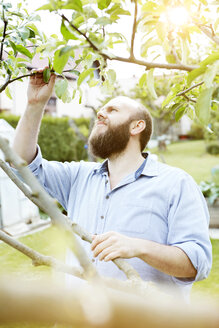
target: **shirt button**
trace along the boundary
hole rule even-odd
[[[95,259],[93,257],[91,261],[94,263],[95,261]]]
[[[109,195],[108,196],[107,194],[106,199],[109,199]]]
[[[104,219],[104,217],[105,216],[101,215],[101,219]]]
[[[108,182],[108,180],[106,180],[105,184],[109,183]]]

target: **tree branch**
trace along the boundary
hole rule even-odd
[[[25,195],[27,197],[36,205],[42,209],[46,213],[50,216],[53,223],[54,223],[54,217],[56,221],[57,220],[64,221],[65,226],[67,222],[67,228],[69,228],[77,234],[81,239],[91,243],[92,241],[92,235],[81,228],[78,224],[72,223],[70,219],[59,211],[54,211],[53,207],[55,207],[54,200],[43,190],[43,194],[41,185],[36,191],[35,181],[31,184],[27,182],[31,179],[31,177],[38,182],[34,176],[29,170],[28,168],[24,167],[22,168],[27,169],[29,176],[27,180],[26,179],[25,174],[21,174],[25,182],[31,187],[32,191],[18,178],[4,161],[0,160],[0,166],[9,177]],[[117,259],[113,261],[119,269],[123,271],[127,278],[136,281],[142,280],[137,272],[129,263],[122,259]],[[11,149],[9,149],[12,154],[7,154],[9,153],[7,149],[9,147],[6,143],[2,137],[0,137],[0,146],[5,154],[9,155],[10,159],[9,161],[18,169],[20,173],[19,165],[24,165],[24,163],[17,157],[21,164],[18,165],[16,160],[16,165],[13,158],[17,154],[13,154]],[[78,256],[82,257],[84,256],[83,252],[79,250],[79,254]],[[82,265],[83,269],[85,267]]]
[[[131,63],[146,67],[146,69],[155,68],[170,69],[174,69],[186,71],[191,71],[194,69],[198,68],[198,66],[187,65],[181,64],[175,64],[148,62],[134,58],[126,58],[118,56],[114,56],[116,57],[109,58],[107,59],[114,60],[124,62]]]
[[[134,58],[134,46],[136,31],[137,23],[137,19],[138,7],[137,0],[134,1],[135,6],[134,19],[132,31],[131,43],[130,54],[130,58]]]
[[[32,73],[25,74],[17,77],[13,79],[10,79],[11,75],[8,75],[4,84],[2,85],[1,85],[0,89],[0,93],[4,91],[9,84],[17,80],[19,80],[26,77],[29,77],[35,74],[35,72],[30,72]],[[71,69],[67,69],[69,70],[64,70],[63,73],[71,72],[73,70]],[[60,77],[63,78],[63,76],[58,74],[56,75]],[[51,72],[54,72],[52,69]]]
[[[77,286],[64,288],[54,283],[27,281],[5,277],[0,279],[0,301],[1,305],[0,318],[1,324],[10,323],[12,327],[14,323],[33,323],[43,326],[46,324],[54,325],[55,323],[71,327],[104,328],[108,327],[115,328],[139,328],[146,327],[167,328],[180,327],[195,328],[199,327],[206,328],[210,327],[215,328],[219,327],[218,302],[215,300],[205,300],[200,297],[198,302],[187,305],[180,295],[169,295],[165,294],[160,291],[149,291],[143,297],[125,292],[105,290],[87,284],[81,288]]]
[[[8,23],[8,22],[4,17],[4,8],[3,10],[3,20],[4,24],[3,35],[1,43],[0,54],[0,61],[4,60],[3,59],[3,48],[6,35],[6,31]]]
[[[84,250],[78,242],[66,217],[61,213],[54,199],[48,195],[46,191],[42,187],[36,178],[32,173],[26,166],[26,162],[21,159],[9,146],[9,142],[5,139],[0,136],[0,147],[5,155],[6,161],[12,163],[14,167],[18,170],[25,183],[31,188],[32,192],[32,196],[38,198],[39,204],[43,204],[43,209],[47,208],[46,209],[46,213],[51,217],[52,223],[62,229],[62,231],[67,232],[70,237],[71,246],[73,251],[76,255],[81,265],[88,280],[98,277],[98,273]]]
[[[0,239],[18,251],[22,253],[31,259],[32,259],[32,264],[35,266],[39,266],[43,265],[48,266],[60,272],[67,273],[83,279],[83,270],[80,268],[72,267],[63,263],[52,257],[43,255],[36,251],[21,243],[17,240],[11,237],[2,231],[0,229]]]
[[[181,64],[165,64],[148,62],[136,59],[134,56],[131,58],[126,58],[118,56],[114,56],[110,57],[110,56],[105,54],[96,46],[93,43],[86,35],[86,34],[82,32],[73,24],[72,24],[64,14],[59,14],[64,20],[68,22],[70,26],[86,39],[86,40],[90,45],[92,49],[100,54],[104,59],[113,60],[124,62],[131,63],[146,67],[147,69],[154,68],[159,68],[174,69],[186,71],[192,71],[192,70],[197,68],[199,66],[192,66]]]
[[[114,259],[113,262],[121,271],[123,271],[128,279],[137,281],[142,280],[139,275],[127,261],[117,258],[119,259]],[[71,222],[72,227],[74,232],[83,240],[88,241],[86,242],[92,243],[92,234],[91,234],[86,231],[81,227],[78,224],[74,223]]]

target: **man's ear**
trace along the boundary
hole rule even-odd
[[[134,136],[141,133],[145,128],[146,126],[146,124],[144,120],[139,120],[137,121],[133,121],[130,126],[130,133],[133,137]]]

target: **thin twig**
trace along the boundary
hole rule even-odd
[[[130,58],[134,58],[134,46],[136,31],[137,23],[137,19],[138,7],[137,0],[135,0],[135,6],[134,19],[132,31],[131,43],[130,54]]]
[[[4,91],[9,84],[26,77],[29,77],[35,74],[35,72],[30,72],[32,73],[25,74],[17,77],[13,79],[10,79],[10,75],[8,80],[7,78],[5,82],[0,88],[0,93]],[[64,70],[63,73],[71,72],[73,70],[71,69],[67,69],[69,70]],[[57,76],[62,77],[64,76],[57,74]],[[51,72],[54,72],[52,69]]]
[[[180,92],[175,95],[177,96],[183,96],[188,92],[197,87],[203,84],[205,82],[203,81],[201,82],[200,82],[192,86],[187,89],[183,90]]]
[[[18,251],[22,253],[31,259],[34,266],[46,265],[60,272],[67,273],[72,275],[83,279],[83,271],[81,268],[73,267],[69,266],[50,256],[47,256],[43,255],[27,246],[23,244],[17,240],[11,237],[7,234],[1,230],[0,231],[0,239]]]
[[[33,75],[33,73],[28,73],[30,74],[25,74],[17,77],[13,79],[10,79],[10,76],[8,80],[7,78],[5,82],[0,88],[0,93],[4,91],[9,84],[17,80],[21,79],[25,77],[28,77]]]
[[[5,18],[4,20],[4,24],[3,35],[1,43],[0,54],[0,61],[2,61],[3,53],[3,48],[6,35],[6,31],[8,23],[8,22]],[[4,9],[3,12],[4,14]]]
[[[216,36],[212,30],[212,28],[210,27],[204,26],[206,25],[196,24],[201,31],[207,36],[218,45],[219,45],[219,37]]]
[[[99,50],[95,45],[86,35],[86,34],[79,30],[74,24],[70,22],[68,18],[63,14],[59,14],[62,18],[64,20],[68,22],[71,27],[75,30],[81,35],[85,38],[90,45],[95,51],[99,52]]]

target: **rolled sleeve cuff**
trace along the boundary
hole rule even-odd
[[[28,165],[28,168],[33,172],[31,173],[35,173],[41,164],[42,162],[42,155],[41,150],[38,144],[37,146],[37,150],[36,155],[32,162]]]
[[[194,267],[197,271],[196,277],[194,279],[186,278],[179,278],[173,277],[173,280],[179,283],[191,283],[197,281],[203,280],[203,279],[207,278],[211,268],[211,260],[210,258],[208,259],[206,254],[201,246],[200,247],[197,243],[190,241],[188,242],[175,244],[171,245],[179,248],[183,250],[186,255],[187,255]]]

